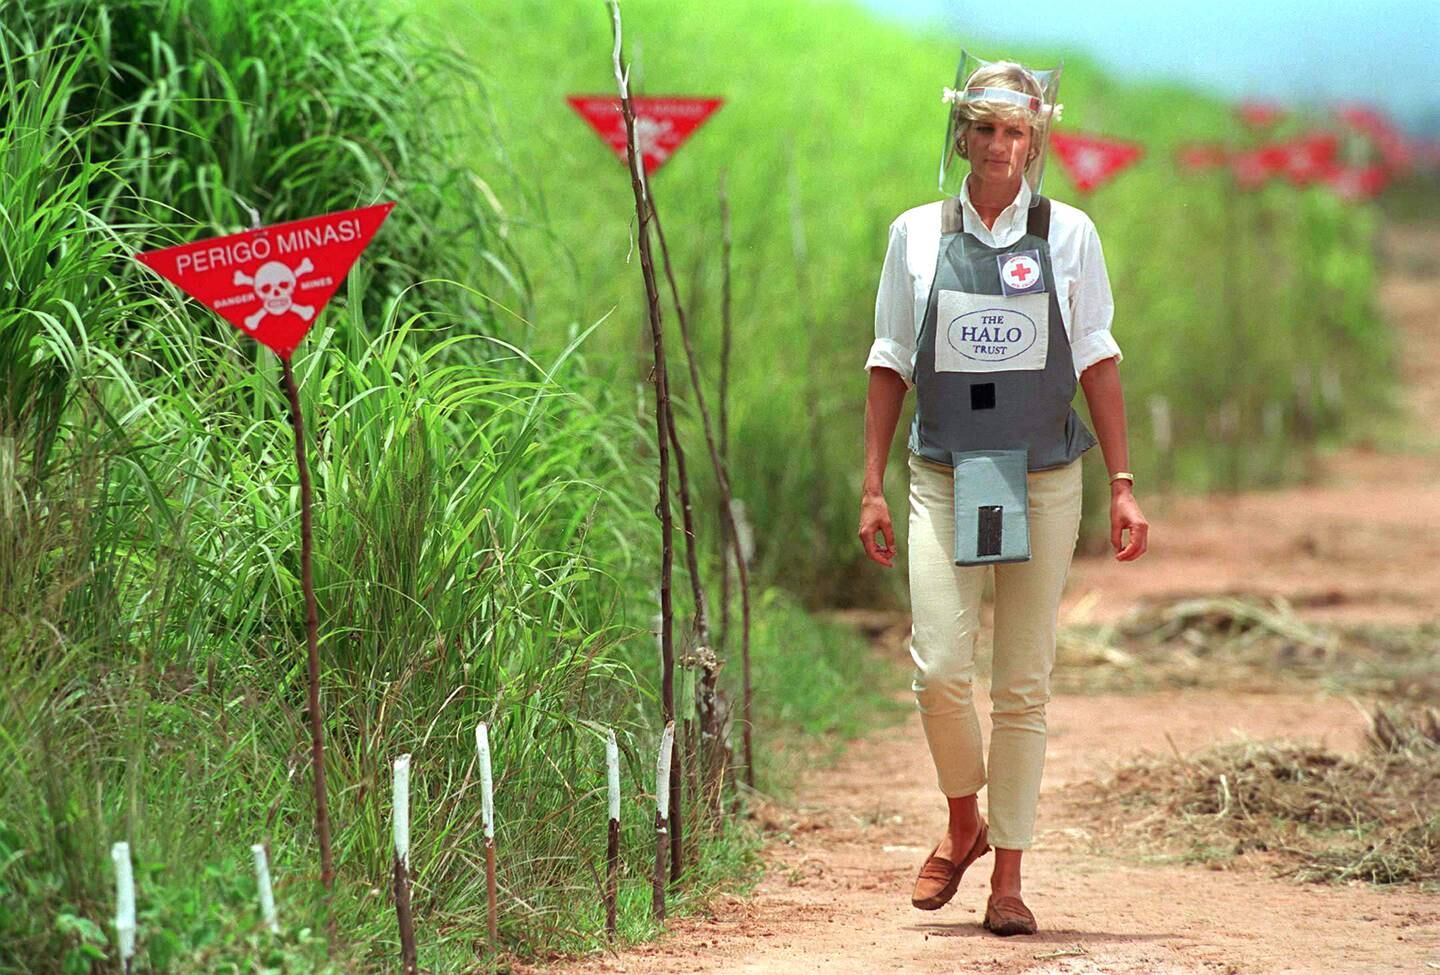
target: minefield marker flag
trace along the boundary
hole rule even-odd
[[[137,254],[135,258],[237,327],[288,360],[393,208],[392,202],[331,213]]]
[[[1323,131],[1312,131],[1292,140],[1285,145],[1285,158],[1282,171],[1284,177],[1297,186],[1306,186],[1322,181],[1336,169],[1340,143],[1339,137],[1334,133]]]
[[[1225,165],[1230,158],[1230,150],[1223,144],[1216,142],[1191,142],[1179,146],[1175,152],[1175,160],[1182,168],[1192,171],[1201,171],[1215,169]]]
[[[1286,173],[1290,163],[1290,147],[1283,143],[1271,143],[1233,154],[1230,160],[1230,169],[1238,187],[1247,190],[1257,190],[1273,177],[1278,177]]]
[[[636,135],[646,175],[650,175],[666,162],[723,103],[723,99],[670,96],[632,96],[631,100],[636,118]],[[566,101],[611,148],[622,162],[627,162],[627,136],[619,97],[605,95],[569,95]]]
[[[1073,185],[1082,192],[1089,192],[1112,180],[1121,172],[1138,162],[1144,155],[1143,147],[1134,143],[1090,135],[1055,131],[1050,136],[1050,146]]]
[[[1321,182],[1347,202],[1360,202],[1373,199],[1381,193],[1389,182],[1389,174],[1382,165],[1370,165],[1368,166],[1339,166],[1322,176]]]
[[[1366,139],[1380,157],[1380,161],[1390,173],[1407,173],[1415,162],[1415,151],[1410,139],[1383,113],[1372,107],[1360,104],[1348,104],[1335,111],[1339,119]]]
[[[1247,100],[1239,104],[1236,108],[1236,114],[1242,122],[1253,129],[1267,129],[1274,126],[1286,118],[1288,113],[1284,108],[1273,103],[1256,100]]]
[[[305,603],[308,698],[316,824],[328,935],[332,946],[336,938],[333,905],[334,872],[325,771],[317,602],[313,582],[312,555],[313,543],[311,485],[305,447],[303,412],[291,360],[294,351],[393,208],[391,202],[248,230],[135,255],[136,259],[275,352],[282,359],[282,380],[294,435],[301,514],[301,585]]]

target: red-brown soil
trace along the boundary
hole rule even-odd
[[[1124,696],[1056,696],[1049,707],[1049,749],[1035,845],[1025,856],[1024,893],[1041,926],[1038,935],[1001,939],[980,928],[993,853],[975,863],[950,906],[922,913],[908,904],[914,874],[944,825],[944,809],[917,716],[852,743],[836,766],[808,770],[791,805],[761,801],[758,814],[771,833],[765,848],[766,876],[750,898],[723,898],[706,917],[674,919],[659,942],[554,968],[569,973],[873,973],[1087,973],[1280,975],[1440,971],[1440,898],[1407,889],[1302,884],[1273,877],[1263,864],[1239,859],[1223,870],[1158,861],[1093,842],[1096,812],[1071,801],[1064,789],[1140,752],[1190,751],[1236,734],[1307,739],[1344,752],[1359,749],[1366,720],[1360,707],[1341,696],[1188,690]],[[1138,562],[1121,564],[1108,557],[1076,558],[1062,611],[1062,624],[1114,618],[1140,605],[1187,595],[1234,593],[1286,595],[1301,615],[1316,620],[1419,622],[1440,614],[1440,458],[1435,437],[1440,406],[1440,262],[1410,262],[1384,281],[1380,300],[1405,345],[1403,374],[1413,433],[1391,453],[1352,447],[1323,460],[1319,483],[1284,490],[1189,498],[1140,498],[1152,525],[1150,552]],[[1440,228],[1391,228],[1385,244],[1390,253],[1440,255]],[[875,645],[896,663],[896,697],[907,698],[903,617]]]

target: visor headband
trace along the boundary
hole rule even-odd
[[[1044,117],[1053,116],[1054,122],[1059,120],[1061,106],[1057,104],[1052,108],[1043,104],[1040,98],[1023,92],[1005,88],[976,86],[958,91],[945,86],[942,91],[942,101],[950,104],[969,103],[985,101],[997,101],[1019,106],[1029,111],[1032,115]]]

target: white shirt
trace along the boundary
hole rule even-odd
[[[936,268],[943,201],[936,201],[906,211],[892,222],[876,300],[875,337],[865,367],[885,366],[901,375],[908,389],[913,387],[918,332],[926,310]],[[1048,240],[1056,293],[1077,379],[1087,367],[1113,355],[1119,363],[1124,358],[1110,331],[1113,314],[1113,301],[1099,238],[1091,219],[1077,208],[1053,200]],[[987,228],[970,201],[967,178],[960,189],[963,229],[991,248],[1010,246],[1026,232],[1031,192],[1023,179],[1016,199],[999,214],[992,228]]]

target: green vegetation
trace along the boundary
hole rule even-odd
[[[316,488],[316,561],[340,939],[337,968],[379,970],[396,958],[389,878],[389,759],[412,752],[415,897],[422,965],[439,970],[488,964],[474,723],[489,720],[495,757],[503,948],[525,956],[597,945],[603,932],[594,874],[604,845],[603,726],[617,729],[623,754],[621,937],[647,937],[658,689],[650,622],[659,558],[643,383],[614,381],[588,359],[597,320],[569,330],[559,348],[531,348],[525,264],[507,247],[501,195],[483,192],[437,118],[476,118],[486,103],[461,61],[415,41],[359,3],[1,2],[0,261],[0,511],[0,766],[0,971],[80,972],[113,953],[111,841],[132,842],[140,899],[139,971],[319,970],[325,955],[310,800],[292,443],[273,358],[130,260],[133,252],[247,227],[252,206],[270,221],[395,197],[401,205],[297,355]],[[759,740],[851,733],[879,711],[875,663],[853,633],[813,623],[783,591],[760,590],[754,638]],[[687,805],[689,873],[671,895],[675,914],[752,871],[755,836],[736,819],[711,823]],[[268,841],[284,933],[275,939],[259,927],[248,844]],[[783,786],[783,749],[763,749],[762,785]],[[677,643],[685,644],[689,592],[678,576]]]
[[[873,302],[889,222],[905,209],[937,198],[935,173],[945,126],[939,89],[951,82],[962,43],[1048,65],[1064,55],[1064,128],[1144,140],[1148,158],[1116,182],[1081,200],[1052,159],[1045,191],[1090,212],[1100,230],[1117,303],[1114,333],[1123,351],[1133,468],[1142,475],[1141,496],[1166,482],[1197,490],[1277,483],[1305,476],[1311,450],[1361,428],[1387,410],[1392,354],[1390,334],[1373,304],[1375,222],[1369,209],[1344,206],[1323,191],[1272,187],[1258,194],[1234,196],[1223,176],[1183,177],[1170,162],[1176,145],[1198,139],[1245,138],[1228,105],[1172,86],[1118,84],[1089,63],[1058,50],[1011,50],[971,38],[920,36],[844,2],[740,0],[718,4],[626,0],[621,10],[638,93],[724,96],[726,103],[654,179],[655,192],[707,362],[717,362],[720,275],[717,183],[726,171],[735,224],[735,370],[731,416],[737,451],[732,481],[754,517],[761,574],[781,573],[811,604],[864,603],[903,594],[903,575],[869,565],[855,536],[863,457],[864,360],[873,335]],[[612,92],[609,19],[601,3],[510,4],[492,0],[394,0],[455,40],[489,82],[506,160],[535,180],[508,223],[528,264],[566,272],[533,277],[538,341],[559,342],[577,309],[588,318],[619,307],[596,341],[627,374],[643,345],[643,294],[628,259],[633,220],[623,167],[563,100],[566,93]],[[1083,545],[1108,535],[1108,502],[1098,449],[1090,456]],[[904,523],[904,429],[897,436],[887,478],[892,516]]]
[[[608,25],[599,6],[392,1],[387,13],[355,0],[0,0],[0,698],[0,970],[48,975],[114,965],[109,842],[125,837],[135,850],[140,906],[139,972],[318,971],[326,958],[310,808],[294,474],[274,359],[130,260],[134,252],[271,222],[393,198],[399,206],[297,355],[316,489],[316,572],[337,867],[338,969],[384,970],[397,956],[389,888],[389,759],[412,752],[415,904],[423,967],[489,966],[472,730],[488,720],[495,755],[503,947],[525,957],[594,947],[602,935],[595,873],[603,844],[603,727],[617,729],[623,754],[621,937],[649,937],[650,797],[659,708],[652,617],[659,560],[644,329],[625,173],[562,102],[568,90],[610,91]],[[626,3],[627,31],[641,89],[720,93],[731,101],[654,183],[712,382],[720,281],[716,179],[726,170],[736,216],[737,352],[730,401],[734,477],[757,537],[755,667],[761,787],[783,792],[799,761],[887,714],[892,675],[854,633],[807,616],[814,603],[864,601],[903,577],[861,565],[854,536],[864,357],[885,226],[898,211],[929,198],[942,84],[953,69],[955,44],[914,38],[838,4],[669,5]],[[1386,336],[1371,310],[1370,218],[1314,194],[1267,193],[1228,210],[1218,183],[1181,184],[1159,162],[1091,201],[1121,300],[1116,332],[1128,358],[1136,466],[1196,486],[1282,477],[1315,445],[1382,401]],[[1224,130],[1224,107],[1182,93],[1119,89],[1077,63],[1064,87],[1075,125],[1175,141]],[[672,914],[754,874],[754,833],[733,817],[714,824],[688,804],[687,878],[672,891]],[[269,842],[283,935],[259,927],[247,848]],[[1231,217],[1243,245],[1229,305],[1219,302],[1217,237]],[[1170,398],[1174,449],[1156,447],[1149,403]],[[672,364],[686,444],[700,442],[677,363]],[[689,590],[677,575],[677,645],[686,645]],[[700,565],[714,570],[716,533],[702,524]],[[687,708],[694,671],[683,670],[676,698]],[[722,673],[733,709],[736,665]]]

